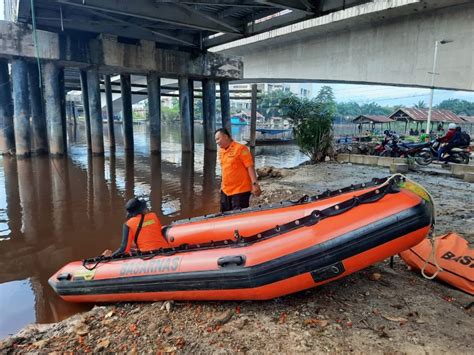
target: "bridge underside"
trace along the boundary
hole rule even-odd
[[[260,35],[215,47],[213,51],[224,54],[242,56],[244,64],[244,82],[330,82],[387,85],[414,87],[430,87],[435,41],[446,40],[454,42],[440,45],[438,49],[435,88],[474,91],[474,3],[470,1],[445,0],[434,3],[399,0],[400,1],[372,3],[282,28]],[[394,3],[400,3],[400,7],[394,7]]]

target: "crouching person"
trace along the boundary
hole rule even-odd
[[[105,256],[114,256],[122,254],[129,254],[134,245],[139,251],[144,252],[167,247],[168,243],[162,234],[162,226],[160,221],[155,213],[148,210],[145,201],[137,198],[132,198],[126,203],[125,208],[127,212],[127,221],[123,224],[122,233],[122,241],[120,247],[115,251],[105,250],[102,255]]]

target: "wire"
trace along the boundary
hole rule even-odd
[[[33,38],[35,49],[35,53],[37,61],[39,75],[39,85],[41,92],[42,90],[42,72],[39,51],[38,39],[37,34],[36,19],[34,7],[34,0],[30,0],[31,6],[32,23],[33,31]]]

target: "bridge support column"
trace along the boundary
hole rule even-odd
[[[31,155],[30,128],[30,121],[29,123],[30,113],[29,95],[28,84],[28,69],[26,61],[23,59],[14,59],[12,62],[12,75],[13,93],[14,111],[13,124],[14,122],[16,155],[20,158],[24,158]]]
[[[150,73],[147,77],[148,102],[149,116],[150,140],[150,154],[159,154],[161,151],[161,82],[160,78],[157,73]]]
[[[82,101],[85,118],[86,135],[87,145],[88,151],[90,152],[92,148],[91,139],[90,119],[89,100],[88,88],[87,79],[87,75],[86,71],[81,70],[80,73],[80,79],[82,95]]]
[[[65,76],[63,68],[60,68],[59,75],[59,84],[61,103],[61,118],[62,122],[63,138],[64,153],[67,153],[67,127],[66,106],[66,101],[65,80]]]
[[[4,59],[0,59],[0,135],[0,154],[12,154],[15,148],[15,141],[13,119],[13,105],[11,93],[10,79],[8,69],[8,61]]]
[[[230,106],[230,100],[229,85],[229,81],[227,80],[222,80],[224,81],[220,81],[220,93],[221,111],[222,123],[222,127],[228,130],[229,133],[231,133],[231,129]]]
[[[180,107],[181,129],[181,136],[182,152],[189,152],[193,151],[192,138],[191,120],[190,105],[190,99],[189,95],[190,91],[189,86],[189,81],[187,77],[179,77],[179,103]]]
[[[194,145],[195,141],[194,136],[194,117],[195,119],[194,112],[194,81],[191,79],[188,80],[189,84],[189,96],[190,116],[191,138],[191,142],[193,150],[194,152]]]
[[[210,79],[206,79],[202,81],[203,91],[203,111],[204,145],[206,150],[216,151],[216,146],[214,134],[216,127],[216,100],[215,81]]]
[[[104,155],[103,129],[101,103],[100,82],[98,70],[97,68],[92,68],[87,71],[87,80],[89,97],[90,123],[91,135],[92,155]]]
[[[112,97],[111,80],[110,75],[104,75],[105,90],[106,106],[107,111],[108,129],[109,143],[109,147],[110,151],[115,151],[115,136],[114,123],[113,110]]]
[[[130,74],[120,74],[121,85],[122,105],[123,133],[124,137],[124,149],[127,151],[134,151],[133,122],[132,102],[131,91],[131,79]]]
[[[52,157],[58,157],[64,155],[65,150],[62,124],[63,126],[62,116],[60,84],[60,69],[54,62],[47,62],[42,66],[44,89],[45,111],[46,114],[47,130],[49,145],[49,152]]]
[[[257,105],[257,85],[253,83],[251,91],[251,115],[250,136],[250,147],[254,148],[256,144],[256,127]]]
[[[34,153],[39,155],[48,153],[48,143],[46,119],[43,108],[43,99],[42,90],[40,86],[39,73],[37,63],[30,63],[28,66],[28,71],[29,89],[31,110],[33,141],[32,139]]]

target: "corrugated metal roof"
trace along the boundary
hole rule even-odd
[[[401,108],[388,117],[398,117],[401,110],[406,115],[409,120],[416,121],[426,121],[428,117],[428,109],[408,108]],[[463,123],[462,119],[451,111],[447,110],[443,110],[433,109],[431,115],[431,121],[436,122],[446,122]]]
[[[459,116],[464,122],[465,123],[469,123],[474,124],[474,116]]]
[[[380,115],[360,115],[353,120],[354,123],[365,123],[369,122],[380,123],[387,123],[394,122],[394,120],[386,116]]]

